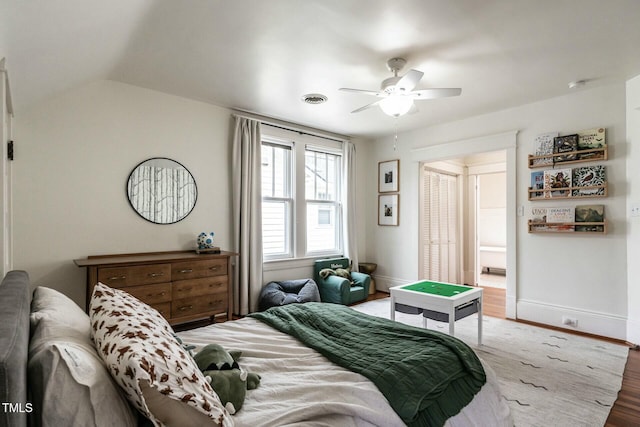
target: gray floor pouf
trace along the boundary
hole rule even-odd
[[[281,306],[289,303],[320,302],[320,296],[318,288],[314,280],[310,279],[299,279],[297,280],[281,281],[279,282],[273,281],[264,286],[260,293],[259,304],[259,310],[262,311],[275,306]]]

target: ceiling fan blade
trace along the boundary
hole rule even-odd
[[[365,110],[378,105],[381,101],[382,103],[382,99],[369,104],[368,104],[353,111],[350,113],[357,113]]]
[[[413,90],[421,79],[424,74],[423,72],[414,69],[410,69],[396,84],[395,87],[396,93],[397,91],[404,92],[408,92]]]
[[[461,94],[462,90],[461,88],[433,88],[431,89],[425,89],[411,92],[407,95],[413,96],[415,100],[429,99],[434,99],[447,97],[458,96]]]
[[[338,90],[349,92],[364,94],[368,95],[379,96],[384,96],[383,92],[377,91],[366,90],[347,88],[341,88]]]

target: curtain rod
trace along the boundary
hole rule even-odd
[[[257,120],[261,122],[264,125],[300,134],[312,136],[338,142],[342,142],[349,141],[349,137],[337,134],[331,134],[331,133],[302,126],[275,119],[270,118],[247,112],[235,110],[233,113],[234,116],[247,118]]]

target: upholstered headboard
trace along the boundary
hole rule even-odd
[[[3,405],[0,409],[0,426],[15,427],[25,427],[27,423],[27,415],[25,408],[27,401],[27,369],[29,334],[29,320],[31,296],[29,277],[25,271],[10,271],[4,278],[0,284],[0,401]]]

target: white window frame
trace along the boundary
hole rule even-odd
[[[263,126],[262,131],[262,144],[285,145],[291,147],[291,176],[291,192],[292,204],[289,228],[289,243],[290,253],[268,256],[264,254],[264,263],[305,260],[329,256],[342,256],[344,251],[343,232],[342,185],[343,173],[342,142],[318,137],[293,131],[273,127]],[[305,195],[305,152],[307,148],[317,151],[338,155],[340,159],[338,191],[340,193],[336,202],[330,201],[317,201],[313,200],[307,201]],[[307,202],[318,202],[327,203],[332,205],[337,204],[336,217],[332,219],[336,224],[338,234],[337,239],[337,250],[327,251],[306,252],[307,239],[306,219]],[[270,199],[263,196],[263,200]]]
[[[263,195],[263,204],[265,201],[278,202],[283,202],[287,207],[287,214],[288,218],[285,222],[285,251],[277,254],[263,254],[264,260],[268,260],[291,259],[295,253],[295,230],[294,225],[296,221],[295,206],[295,186],[294,173],[295,157],[294,142],[268,137],[263,137],[261,145],[279,146],[285,148],[290,149],[290,163],[286,171],[284,177],[286,181],[285,187],[289,187],[289,193],[288,197],[276,197]]]
[[[305,145],[305,162],[306,160],[306,152],[310,151],[328,154],[337,156],[338,164],[336,168],[337,172],[336,183],[336,200],[314,199],[307,199],[305,193],[305,218],[307,218],[306,213],[306,207],[311,204],[323,205],[334,208],[335,215],[333,219],[335,232],[336,248],[329,250],[312,251],[308,250],[308,243],[306,240],[307,230],[305,222],[305,256],[311,256],[315,257],[337,255],[343,254],[343,228],[342,191],[343,171],[342,164],[343,160],[341,151],[324,146],[310,145]]]

